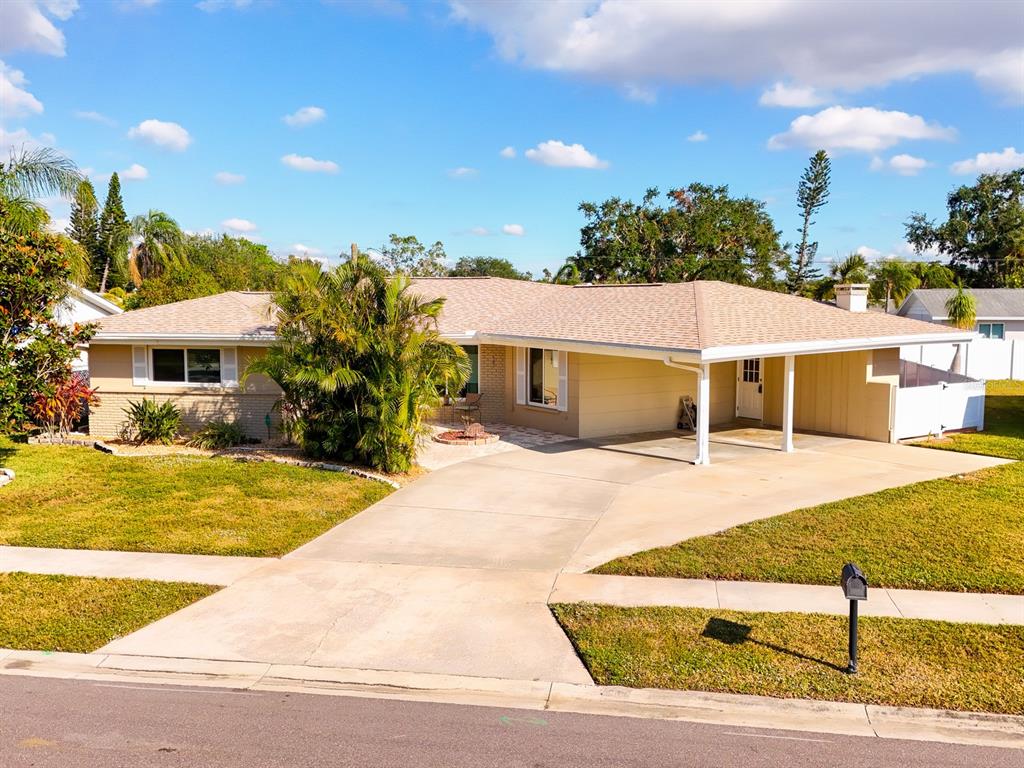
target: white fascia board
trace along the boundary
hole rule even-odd
[[[146,333],[104,333],[100,332],[90,340],[90,344],[114,344],[133,343],[137,344],[194,343],[202,345],[213,346],[219,344],[229,344],[233,346],[268,346],[278,341],[277,337],[263,336],[258,337],[220,334],[174,334],[166,333],[162,334]]]
[[[75,287],[72,292],[80,300],[95,307],[95,308],[105,312],[109,315],[123,314],[124,309],[105,299],[100,295],[82,287]]]
[[[441,333],[441,337],[447,340],[455,342],[479,341],[477,331],[467,330],[460,333]]]
[[[976,322],[987,322],[994,321],[998,322],[1019,321],[1024,321],[1024,316],[984,316],[978,315],[975,319]],[[937,322],[940,321],[949,321],[950,317],[936,317],[932,319]]]
[[[531,337],[489,333],[482,333],[478,335],[480,342],[501,345],[550,349],[569,352],[648,359],[663,360],[669,355],[682,361],[695,362],[699,361],[699,353],[695,350],[661,347],[643,347],[621,344]]]
[[[730,346],[708,348],[702,351],[700,358],[702,362],[711,362],[746,359],[756,357],[774,357],[788,355],[799,355],[889,348],[912,345],[947,343],[968,343],[977,337],[974,331],[961,333],[919,334],[884,337],[871,337],[848,339]]]

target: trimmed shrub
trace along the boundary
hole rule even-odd
[[[121,437],[127,441],[139,444],[152,443],[171,444],[178,435],[181,419],[181,411],[170,401],[159,403],[155,400],[144,399],[137,402],[129,401],[128,408],[124,409],[127,420],[121,431]]]

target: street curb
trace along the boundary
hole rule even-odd
[[[424,673],[303,666],[243,661],[227,661],[104,654],[78,654],[0,649],[0,674],[125,683],[212,687],[256,691],[284,691],[310,694],[350,696],[664,720],[893,739],[905,739],[1024,750],[1024,716],[891,707],[839,702],[786,699],[735,694],[586,685],[541,681],[510,680]]]

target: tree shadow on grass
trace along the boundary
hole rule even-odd
[[[713,617],[708,622],[701,634],[704,637],[716,640],[727,645],[740,645],[744,643],[751,643],[789,656],[821,665],[840,672],[845,672],[846,668],[836,664],[773,644],[750,638],[752,628],[748,625]]]

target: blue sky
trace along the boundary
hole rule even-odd
[[[649,185],[665,190],[697,181],[728,185],[733,193],[763,199],[785,239],[797,239],[796,183],[810,153],[823,146],[833,157],[833,193],[814,230],[821,261],[861,248],[870,256],[905,255],[902,221],[915,209],[939,216],[948,191],[985,170],[1004,170],[1024,163],[1024,12],[1010,3],[940,3],[923,12],[910,4],[832,3],[809,15],[800,4],[592,2],[557,4],[446,2],[223,2],[16,0],[0,6],[0,123],[3,145],[53,143],[96,177],[101,196],[107,173],[119,170],[129,215],[160,207],[192,231],[226,231],[258,239],[283,256],[302,247],[331,258],[353,243],[378,247],[392,231],[445,242],[449,256],[505,256],[524,269],[555,268],[579,246],[579,201],[618,196],[638,199]],[[58,224],[68,206],[51,200]]]

